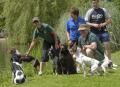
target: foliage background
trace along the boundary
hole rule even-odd
[[[33,28],[31,21],[34,16],[39,16],[42,21],[49,24],[54,27],[62,42],[66,42],[66,20],[68,19],[69,15],[69,10],[71,6],[75,6],[79,8],[81,17],[82,16],[83,18],[86,12],[90,7],[90,4],[88,0],[0,0],[0,29],[3,28],[7,29],[8,33],[8,43],[13,46],[14,46],[15,43],[20,44],[26,44],[30,42],[31,40]],[[91,87],[111,87],[116,86],[114,87],[119,87],[120,71],[119,66],[116,71],[110,71],[108,75],[101,77],[96,76],[94,77],[88,78],[90,77],[84,78],[83,79],[82,74],[73,75],[67,76],[59,76],[57,77],[52,75],[51,71],[52,72],[50,64],[47,65],[47,71],[43,77],[38,77],[34,72],[32,68],[31,64],[23,64],[25,69],[24,69],[29,81],[22,85],[18,85],[17,87],[33,87],[34,86],[39,87],[39,85],[44,86],[46,86],[46,84],[50,84],[47,86],[53,87],[57,87],[55,86],[62,87],[69,87],[67,86],[76,87],[80,87],[78,86],[84,87],[88,87],[88,83]],[[113,20],[112,25],[108,26],[109,31],[113,32],[112,40],[116,43],[120,43],[120,34],[119,36],[120,30],[120,1],[118,0],[112,0],[112,2],[104,2],[101,0],[102,2],[100,2],[101,6],[107,8],[111,15]],[[16,86],[11,83],[11,75],[10,68],[8,59],[6,59],[10,57],[6,57],[4,60],[8,62],[2,62],[3,66],[5,66],[9,67],[9,68],[1,69],[0,72],[0,87],[16,87]],[[38,58],[39,59],[40,59],[41,53],[39,52],[41,44],[32,52],[33,56]],[[119,64],[119,56],[120,52],[118,52],[113,54],[113,59],[116,64]],[[116,50],[120,48],[120,45],[115,44],[111,43],[112,49],[112,50]],[[20,46],[19,44],[19,50],[24,53],[26,50],[26,46]],[[2,57],[1,54],[0,57]]]
[[[38,16],[41,20],[41,21],[49,24],[54,27],[56,31],[60,37],[62,42],[66,42],[66,37],[65,33],[66,29],[66,22],[69,16],[69,11],[70,7],[75,6],[79,8],[80,12],[80,16],[84,17],[85,14],[88,9],[88,8],[92,7],[90,5],[90,0],[52,0],[0,0],[0,27],[3,27],[4,25],[8,32],[9,42],[13,44],[14,43],[21,44],[29,43],[31,40],[33,29],[34,28],[32,25],[31,21],[34,16]],[[120,15],[120,1],[118,0],[112,0],[112,2],[104,2],[107,0],[101,0],[101,6],[107,8],[110,13],[112,16],[113,22],[111,26],[109,26],[109,31],[112,31],[114,36],[112,36],[112,40],[116,43],[120,43],[119,37],[120,37],[119,32],[120,34],[120,29],[119,31],[120,25],[119,26],[120,19],[119,21]],[[116,50],[116,49],[120,47],[120,45],[115,44],[113,45],[112,43],[112,48]]]

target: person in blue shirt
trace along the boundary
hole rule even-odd
[[[79,9],[75,7],[72,7],[70,10],[70,17],[67,21],[67,39],[71,49],[75,44],[77,44],[79,36],[80,36],[80,32],[78,32],[78,29],[81,24],[85,24],[85,20],[81,17],[79,15]]]
[[[75,7],[72,7],[70,10],[70,17],[67,21],[67,30],[66,35],[67,33],[67,38],[70,48],[70,50],[74,50],[75,49],[77,44],[78,44],[78,39],[80,35],[80,31],[79,33],[78,29],[81,24],[85,24],[85,20],[81,17],[79,15],[79,9]],[[80,71],[79,66],[79,64],[77,64],[76,67],[77,72],[79,72]]]

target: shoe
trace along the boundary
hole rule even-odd
[[[39,77],[40,76],[43,74],[40,70],[38,73]]]

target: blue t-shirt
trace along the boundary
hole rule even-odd
[[[73,40],[78,40],[78,39],[80,35],[80,31],[79,33],[78,29],[81,24],[85,24],[86,23],[84,19],[80,17],[79,16],[77,20],[73,20],[73,19],[74,18],[70,17],[67,22],[67,32],[71,33],[70,34],[70,40],[75,41]]]

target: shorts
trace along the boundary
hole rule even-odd
[[[105,42],[109,42],[110,41],[110,37],[108,33],[109,32],[105,32],[103,33],[97,34],[97,35],[99,39],[102,43]]]
[[[59,49],[55,49],[55,44],[52,44],[44,40],[43,45],[42,56],[41,61],[44,62],[48,62],[49,61],[49,57],[48,52],[49,54],[49,48],[50,50],[51,46],[53,46],[53,50],[54,49],[56,53],[55,52],[55,56],[59,56]]]
[[[43,43],[42,56],[41,61],[44,62],[48,62],[49,60],[49,54],[48,56],[49,49],[50,49],[52,44],[49,43],[45,41]]]

